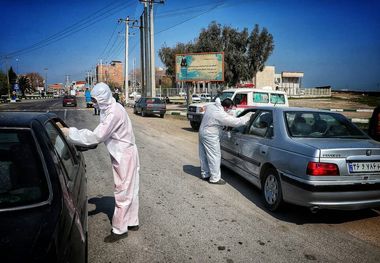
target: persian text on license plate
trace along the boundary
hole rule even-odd
[[[380,172],[380,162],[351,162],[353,163],[348,163],[349,169],[349,170],[351,173],[370,172]]]

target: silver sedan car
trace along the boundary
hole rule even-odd
[[[274,211],[278,209],[284,201],[290,203],[308,207],[314,212],[320,209],[334,209],[351,210],[380,207],[380,143],[373,140],[341,114],[320,110],[303,108],[265,107],[245,110],[241,115],[251,114],[251,119],[247,125],[235,128],[224,128],[221,138],[222,165],[229,167],[262,190],[264,202],[269,210]]]

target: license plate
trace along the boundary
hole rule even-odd
[[[373,172],[380,172],[380,162],[350,162],[352,163],[348,163],[349,171],[350,173],[354,173]]]
[[[188,115],[188,119],[193,119],[193,115]]]
[[[68,105],[72,104],[70,103],[72,102],[67,102]]]

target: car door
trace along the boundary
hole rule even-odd
[[[269,145],[268,141],[270,140],[273,135],[273,115],[272,111],[268,110],[259,110],[256,114],[246,130],[245,129],[245,133],[240,136],[236,142],[239,148],[240,168],[254,177],[254,180],[259,184],[260,171],[262,164],[266,162],[266,158],[268,154]]]
[[[245,126],[241,126],[239,127],[234,128],[226,127],[224,128],[221,135],[221,139],[220,144],[221,142],[222,160],[228,162],[227,166],[228,165],[237,166],[239,161],[238,155],[239,151],[237,141],[238,137],[241,135],[245,128]]]
[[[49,121],[45,123],[45,128],[57,155],[60,164],[62,176],[60,177],[64,203],[68,214],[70,227],[66,226],[63,232],[64,237],[61,244],[63,250],[65,258],[84,257],[84,247],[86,242],[87,230],[87,206],[86,179],[83,171],[84,169],[82,159],[77,157],[81,156],[75,151],[73,146],[68,143],[63,135],[55,123],[58,119],[54,121]],[[61,121],[61,125],[65,126],[65,124]]]
[[[229,163],[229,165],[237,166],[241,166],[241,161],[239,157],[239,144],[240,138],[244,133],[247,128],[247,125],[242,125],[242,126],[231,128],[233,127],[225,127],[222,132],[221,141],[222,158]],[[246,115],[253,116],[257,110],[253,109],[240,116]]]

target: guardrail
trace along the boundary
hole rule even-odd
[[[38,95],[27,95],[24,97],[18,97],[15,99],[11,99],[13,98],[8,97],[8,95],[2,95],[0,99],[0,103],[21,102],[19,101],[26,100],[35,100],[42,99],[53,98],[53,95],[48,95],[44,96]]]

